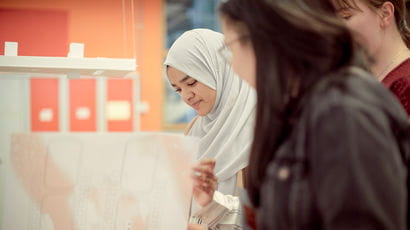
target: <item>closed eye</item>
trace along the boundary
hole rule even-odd
[[[351,10],[347,9],[343,9],[339,11],[338,12],[338,16],[343,19],[346,20],[350,19],[352,17],[352,13]]]
[[[194,86],[197,82],[197,80],[192,81],[194,82],[188,83],[186,84],[189,86]]]

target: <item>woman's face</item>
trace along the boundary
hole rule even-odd
[[[230,61],[233,69],[236,74],[241,78],[247,82],[253,87],[256,88],[256,61],[254,51],[249,38],[243,37],[248,35],[241,34],[236,31],[232,25],[226,19],[222,17],[222,30],[225,37],[225,43],[226,47],[231,53],[231,57]]]
[[[198,115],[203,116],[207,115],[212,109],[215,103],[216,97],[216,91],[212,89],[193,78],[175,68],[168,66],[167,71],[168,78],[172,86],[175,90],[181,97],[183,101],[194,109]]]
[[[353,0],[356,4],[357,8],[343,8],[339,6],[335,6],[339,17],[343,19],[347,26],[351,31],[355,40],[364,47],[371,56],[376,57],[382,45],[384,37],[385,32],[382,27],[382,19],[379,11],[369,7],[366,3],[361,0]]]

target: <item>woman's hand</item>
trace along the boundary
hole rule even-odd
[[[188,226],[188,230],[206,230],[204,226],[203,225],[195,224],[189,224]]]
[[[216,189],[217,185],[217,179],[213,172],[215,165],[215,159],[203,159],[194,165],[192,169],[192,174],[191,176],[194,182],[193,185],[193,196],[197,203],[203,207],[210,203],[212,201],[214,193]]]

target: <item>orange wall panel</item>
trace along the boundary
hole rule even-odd
[[[106,109],[107,127],[107,131],[112,132],[128,132],[133,131],[133,112],[134,108],[133,103],[133,83],[131,79],[107,79],[107,94]],[[121,113],[116,115],[115,117],[115,113]],[[111,116],[109,115],[114,113],[114,115]]]
[[[30,80],[31,122],[31,131],[35,132],[40,131],[59,131],[59,122],[58,83],[58,79],[48,79],[34,78]]]
[[[143,15],[142,19],[144,24],[143,30],[140,30],[136,37],[140,37],[139,48],[137,63],[140,65],[139,70],[141,77],[141,99],[149,104],[149,111],[141,116],[141,129],[144,130],[156,131],[161,129],[162,123],[163,89],[163,61],[165,29],[164,24],[164,1],[156,0],[143,0]]]
[[[4,55],[4,42],[7,41],[18,42],[18,55],[25,56],[66,56],[68,49],[68,13],[65,11],[38,10],[22,9],[8,9],[0,8],[0,54]]]
[[[96,123],[97,125],[96,116],[96,80],[92,79],[71,79],[69,82],[69,109],[70,131],[85,132],[83,131],[91,132],[96,131]]]

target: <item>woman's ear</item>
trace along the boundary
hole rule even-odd
[[[383,3],[383,5],[379,8],[379,12],[381,17],[381,22],[380,26],[383,28],[385,28],[391,25],[395,22],[395,18],[394,13],[395,12],[394,5],[389,1],[387,1]]]

